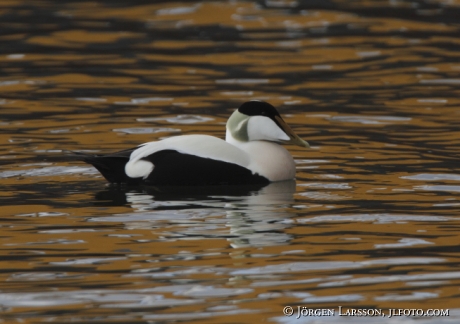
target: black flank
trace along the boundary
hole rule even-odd
[[[270,182],[264,177],[253,173],[249,170],[236,164],[200,157],[193,155],[180,153],[174,150],[162,150],[143,159],[152,162],[155,166],[153,171],[145,181],[146,184],[157,185],[224,185],[247,184],[267,184]]]
[[[220,185],[267,184],[270,182],[264,177],[253,173],[249,170],[236,164],[180,153],[174,150],[162,150],[142,159],[154,163],[154,169],[147,179],[139,178],[131,178],[126,175],[125,170],[125,166],[129,159],[130,155],[135,148],[111,154],[94,156],[79,154],[85,162],[93,165],[104,177],[108,181],[113,183],[133,185],[144,184],[158,186]]]

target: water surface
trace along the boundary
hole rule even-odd
[[[307,1],[133,2],[123,1],[0,1],[0,219],[0,317],[4,322],[147,323],[255,323],[264,321],[277,323],[326,322],[456,323],[460,320],[459,220],[460,208],[460,88],[459,33],[460,1]],[[222,188],[201,191],[159,192],[150,188],[110,188],[94,168],[69,158],[68,150],[105,153],[176,135],[198,133],[224,137],[226,119],[237,106],[250,99],[266,100],[276,106],[295,131],[312,145],[311,150],[288,147],[297,162],[297,179],[260,188]],[[346,317],[336,315],[339,308],[381,309],[388,313],[389,308],[449,309],[449,317]],[[334,317],[283,315],[284,306],[335,309]]]

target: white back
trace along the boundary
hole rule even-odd
[[[181,153],[194,155],[200,157],[212,159],[236,164],[245,167],[249,165],[250,161],[249,156],[243,151],[235,146],[230,144],[223,140],[212,136],[204,135],[184,135],[168,138],[160,141],[147,143],[143,144],[137,149],[132,152],[129,161],[125,167],[126,174],[130,177],[136,178],[141,177],[146,178],[152,172],[154,167],[152,163],[148,161],[142,160],[143,158],[160,151],[165,150],[174,150]]]

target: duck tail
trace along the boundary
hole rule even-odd
[[[138,179],[134,179],[127,176],[125,172],[125,166],[129,159],[130,155],[133,150],[127,150],[111,154],[99,155],[94,155],[78,152],[72,152],[76,158],[94,166],[103,176],[105,179],[111,183],[122,184],[120,183],[131,184],[137,184],[141,181]]]

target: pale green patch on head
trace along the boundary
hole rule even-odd
[[[246,115],[241,113],[237,110],[230,116],[230,117],[227,122],[226,128],[227,127],[234,139],[245,142],[247,142],[249,139],[248,133],[247,126],[249,120],[249,116]]]

